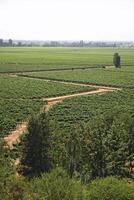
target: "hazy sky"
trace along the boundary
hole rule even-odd
[[[46,40],[108,40],[134,40],[134,0],[0,0],[0,38],[8,39],[9,38],[15,39]]]

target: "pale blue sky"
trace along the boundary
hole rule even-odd
[[[11,38],[15,39],[46,40],[107,40],[129,40],[134,41],[134,0],[0,0],[0,38],[4,38],[6,39]]]

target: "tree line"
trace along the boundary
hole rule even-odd
[[[77,177],[84,182],[90,181],[98,177],[116,176],[125,177],[133,177],[133,172],[134,142],[134,120],[127,115],[122,115],[114,112],[113,114],[103,115],[99,117],[95,117],[87,123],[81,123],[74,126],[68,133],[64,132],[59,134],[56,130],[50,133],[49,122],[47,115],[45,113],[31,118],[29,122],[28,133],[25,138],[23,145],[23,151],[21,163],[22,165],[22,174],[29,176],[37,176],[43,173],[49,171],[57,166],[62,167],[66,170],[71,177]]]

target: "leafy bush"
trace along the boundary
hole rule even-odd
[[[107,177],[107,178],[93,181],[91,185],[90,184],[89,193],[89,200],[130,200],[134,199],[134,186],[129,184],[122,180],[118,180],[117,178],[111,177]]]
[[[87,193],[86,188],[79,182],[73,179],[70,179],[66,172],[61,169],[62,168],[59,168],[52,170],[52,172],[48,174],[43,174],[41,178],[36,178],[32,180],[30,184],[31,190],[31,197],[35,200],[35,199],[46,200],[82,200],[86,199]]]

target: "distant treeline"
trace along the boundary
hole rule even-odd
[[[11,39],[7,40],[0,39],[0,47],[6,47],[11,46],[17,47],[15,46],[22,47],[33,47],[31,46],[40,47],[134,47],[134,42],[105,42],[97,41],[99,42],[91,41],[82,41],[84,40],[76,41],[38,41],[14,40]]]

